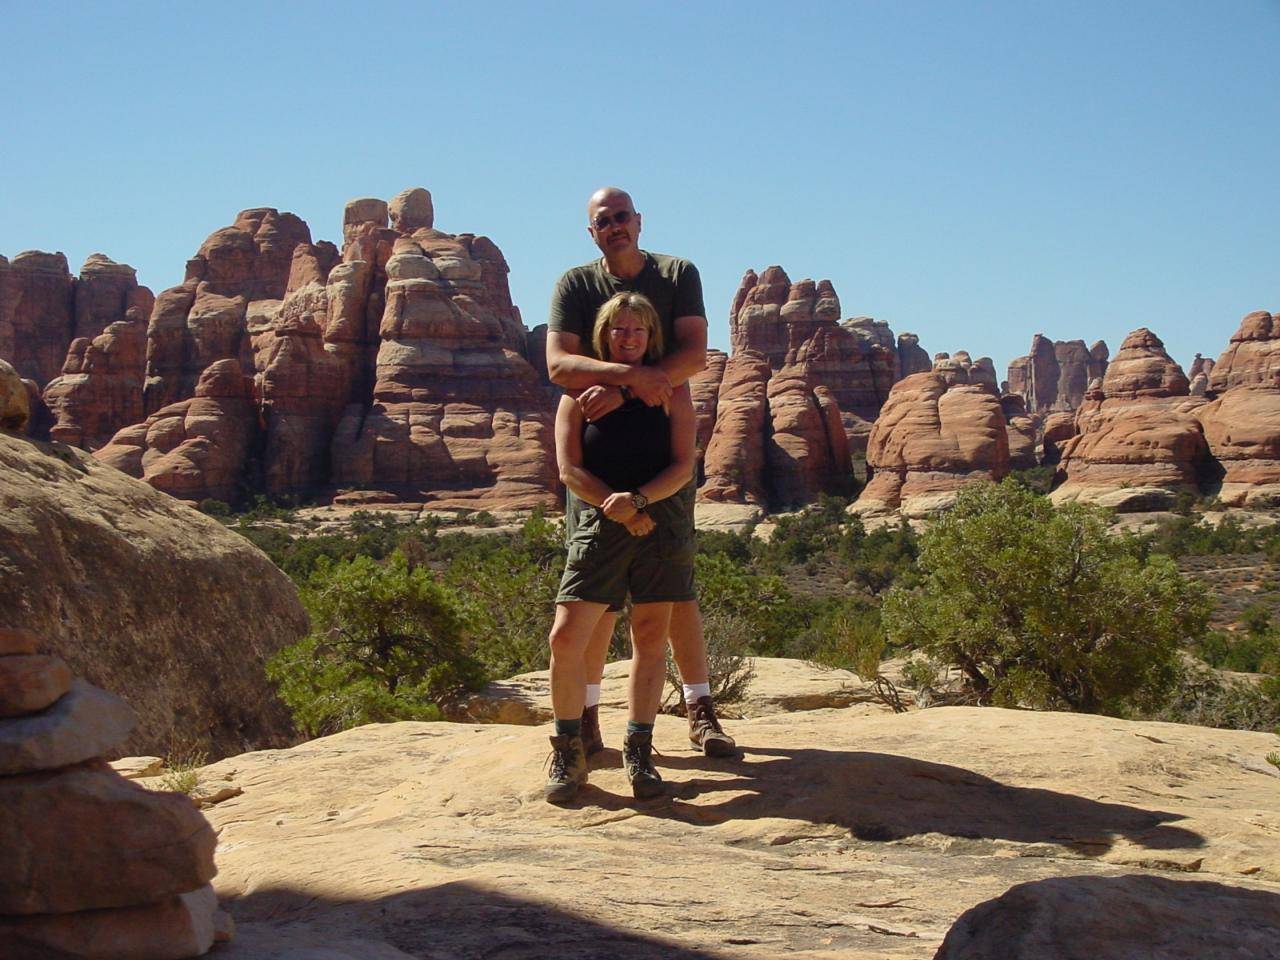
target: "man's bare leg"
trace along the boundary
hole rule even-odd
[[[595,628],[585,654],[586,670],[586,693],[582,721],[582,736],[585,752],[589,757],[605,748],[599,724],[598,709],[602,679],[617,614],[612,612],[605,612]]]
[[[681,677],[690,726],[689,739],[708,756],[732,756],[737,748],[733,738],[724,732],[716,715],[710,691],[706,647],[700,612],[697,600],[673,603],[669,636],[673,654]]]
[[[672,607],[670,638],[672,652],[683,684],[706,684],[709,679],[705,642],[699,606],[696,600],[675,602]]]

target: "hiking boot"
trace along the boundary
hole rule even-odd
[[[623,746],[623,763],[625,772],[633,790],[634,797],[638,799],[646,799],[658,796],[664,792],[664,784],[660,775],[652,764],[652,733],[627,733]]]
[[[587,766],[581,737],[577,736],[560,735],[550,737],[552,753],[549,759],[550,766],[548,779],[544,788],[544,796],[547,801],[553,803],[566,803],[575,796],[580,786],[587,782]]]
[[[605,749],[599,724],[598,705],[584,708],[582,716],[581,736],[586,757],[589,757]]]
[[[708,696],[703,696],[693,703],[686,704],[689,718],[689,739],[709,757],[730,757],[736,754],[736,744],[733,738],[724,732],[716,715],[712,699]]]

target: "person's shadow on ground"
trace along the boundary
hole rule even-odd
[[[1120,837],[1151,850],[1196,849],[1205,843],[1198,833],[1170,824],[1183,818],[1180,814],[1098,801],[1076,795],[1038,788],[1011,786],[962,768],[889,754],[854,751],[748,748],[739,760],[665,755],[656,759],[669,784],[665,797],[642,802],[587,785],[572,806],[618,810],[636,807],[645,815],[712,827],[733,820],[774,818],[841,826],[862,841],[888,841],[932,833],[953,837],[1062,845],[1083,856],[1102,856]],[[618,766],[617,751],[607,751],[592,766]],[[697,776],[699,772],[713,770],[731,776]]]

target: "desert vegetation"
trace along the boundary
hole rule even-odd
[[[876,678],[885,658],[906,657],[905,683],[929,691],[935,700],[1154,718],[1269,731],[1280,725],[1280,633],[1269,593],[1212,629],[1217,568],[1270,562],[1280,555],[1280,527],[1251,528],[1229,519],[1210,525],[1194,501],[1144,535],[1116,534],[1104,510],[1052,506],[1034,477],[1015,476],[1000,484],[975,485],[964,492],[955,508],[917,535],[905,522],[870,530],[846,512],[847,500],[824,496],[804,510],[774,518],[771,536],[701,532],[696,569],[719,698],[729,702],[746,687],[748,655],[794,657]],[[286,508],[261,501],[246,513],[221,518],[259,546],[297,583],[312,617],[312,634],[271,661],[269,671],[303,732],[315,736],[369,721],[439,717],[440,706],[493,679],[547,667],[546,633],[564,555],[559,521],[536,512],[517,530],[467,534],[437,520],[403,523],[385,515],[357,514],[342,534],[316,533]],[[626,655],[626,614],[616,633],[614,655]]]

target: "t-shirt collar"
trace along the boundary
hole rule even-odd
[[[610,272],[605,258],[601,257],[598,262],[601,270],[604,275],[615,283],[624,284],[634,284],[652,268],[654,263],[652,255],[648,251],[640,250],[646,260],[642,270],[632,278],[622,278],[615,275]]]

